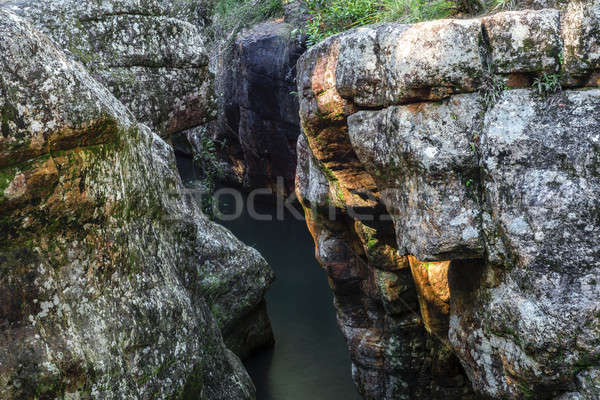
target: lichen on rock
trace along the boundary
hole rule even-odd
[[[215,100],[213,92],[213,77],[208,67],[208,57],[204,35],[202,31],[203,17],[203,3],[185,0],[169,1],[160,0],[126,1],[103,0],[96,2],[83,2],[75,0],[3,1],[2,6],[27,18],[46,34],[73,59],[80,62],[123,103],[131,110],[140,122],[148,124],[161,136],[167,137],[171,134],[203,124],[215,119]]]
[[[43,398],[162,398],[253,399],[254,387],[238,358],[226,348],[220,328],[231,325],[263,306],[262,297],[273,275],[262,257],[206,218],[184,193],[170,146],[143,124],[138,124],[131,112],[77,63],[73,62],[29,23],[9,11],[0,9],[0,80],[2,106],[12,111],[3,114],[4,131],[0,141],[0,362],[0,396],[4,399]],[[227,318],[215,320],[210,307],[227,306],[221,297],[210,298],[204,281],[212,279],[238,284],[239,304]],[[241,288],[250,281],[254,285],[245,291]],[[210,263],[221,268],[206,268]]]
[[[353,364],[353,375],[360,392],[368,399],[489,397],[494,398],[596,398],[600,386],[597,381],[598,303],[600,248],[598,244],[599,172],[597,67],[595,63],[596,2],[574,2],[557,9],[515,11],[469,20],[444,20],[411,25],[387,24],[358,28],[329,38],[309,50],[299,61],[298,84],[303,135],[298,148],[297,191],[305,208],[308,226],[317,245],[317,258],[328,273],[341,328],[347,340]],[[541,93],[529,87],[534,79],[547,79],[549,75],[557,76],[564,89],[555,94]]]

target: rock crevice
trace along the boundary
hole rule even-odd
[[[0,399],[68,398],[91,399],[155,398],[254,399],[255,389],[238,357],[226,347],[242,353],[271,333],[264,311],[263,295],[274,275],[259,252],[242,244],[228,231],[207,219],[184,191],[171,147],[145,125],[137,122],[132,113],[78,63],[72,61],[45,36],[24,19],[0,7],[0,72],[2,132],[0,139],[0,339]],[[258,316],[256,326],[246,322],[248,315]]]

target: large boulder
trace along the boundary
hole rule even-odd
[[[412,25],[389,24],[373,27],[359,28],[340,43],[340,62],[336,71],[336,88],[342,97],[351,98],[354,103],[362,107],[378,107],[421,99],[440,99],[452,93],[476,90],[483,71],[483,65],[479,52],[479,44],[482,40],[481,23],[476,20],[441,20]]]
[[[237,399],[253,398],[254,388],[238,358],[225,345],[219,328],[231,333],[263,305],[262,296],[273,275],[259,253],[236,240],[229,232],[213,223],[198,211],[194,199],[184,194],[171,147],[144,125],[138,124],[132,114],[107,90],[27,22],[12,13],[0,9],[0,112],[1,118],[0,161],[0,397],[6,399],[61,398],[174,398]],[[214,318],[211,310],[231,309],[232,313]],[[235,304],[222,293],[226,287],[237,298]],[[241,340],[234,334],[233,344]]]
[[[130,0],[121,1],[109,0],[94,1],[58,0],[1,0],[0,4],[29,19],[52,39],[72,58],[84,64],[94,77],[102,83],[122,102],[131,110],[139,121],[148,124],[162,137],[203,124],[215,118],[213,87],[213,78],[208,68],[208,58],[204,36],[201,31],[205,10],[202,1]]]
[[[489,209],[488,244],[500,247],[490,251],[504,260],[501,274],[491,286],[483,285],[471,293],[459,292],[452,316],[450,335],[453,345],[474,375],[473,383],[482,391],[494,396],[506,395],[519,396],[527,392],[548,396],[565,389],[580,390],[582,398],[595,398],[600,388],[598,381],[586,382],[587,389],[579,382],[589,380],[598,372],[600,325],[598,320],[600,284],[596,281],[600,275],[600,221],[597,216],[600,205],[600,120],[597,115],[600,104],[600,90],[584,91],[568,91],[557,101],[541,101],[526,90],[506,91],[498,103],[487,113],[481,144],[481,158],[484,198]],[[478,274],[492,275],[497,268],[484,264]]]
[[[464,398],[477,395],[494,398],[529,398],[596,399],[600,393],[599,372],[600,249],[599,240],[600,159],[596,46],[597,4],[593,2],[571,2],[562,10],[514,11],[466,21],[444,20],[411,25],[387,24],[356,29],[331,37],[310,49],[298,62],[298,85],[303,136],[298,147],[297,187],[317,249],[316,256],[328,273],[341,328],[347,340],[353,364],[353,375],[360,392],[368,399],[424,398]],[[552,85],[530,85],[550,80],[570,86],[552,94]]]

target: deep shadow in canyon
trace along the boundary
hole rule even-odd
[[[275,220],[276,211],[273,203],[256,201],[255,208],[259,214],[272,216],[272,221],[262,221],[251,218],[245,205],[242,216],[232,221],[215,220],[229,229],[242,241],[258,250],[269,263],[276,273],[276,279],[267,293],[266,297],[269,316],[272,324],[276,342],[273,348],[265,349],[246,360],[245,365],[256,386],[258,400],[357,400],[361,399],[351,379],[351,365],[345,341],[337,325],[332,295],[327,282],[327,276],[314,257],[314,243],[303,220],[298,220],[286,210],[283,220]],[[194,172],[191,160],[178,157],[178,167],[185,182],[194,181],[199,176]],[[227,216],[233,213],[234,203],[232,195],[224,195],[219,203],[219,211]],[[247,195],[243,194],[244,206],[247,201]]]

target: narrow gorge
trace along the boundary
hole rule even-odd
[[[600,0],[570,0],[403,2],[400,16],[377,19],[390,1],[346,0],[293,1],[243,0],[0,0],[0,289],[0,399],[135,399],[272,400],[517,399],[600,400]],[[328,25],[341,17],[341,29]]]

